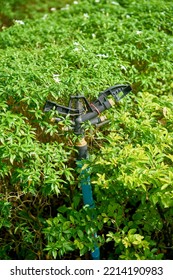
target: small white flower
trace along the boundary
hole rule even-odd
[[[42,17],[43,20],[47,20],[45,19],[49,16],[46,14]]]
[[[77,5],[78,3],[78,1],[74,1],[73,4]]]
[[[137,36],[138,35],[142,34],[142,31],[138,30],[136,32]]]
[[[88,13],[84,13],[84,15],[83,15],[85,19],[89,18],[89,17]]]
[[[131,17],[128,13],[126,16],[126,18],[130,18]]]
[[[18,24],[22,25],[26,24],[21,20],[15,20],[14,22]]]
[[[101,1],[99,0],[95,0],[96,3],[99,3]]]
[[[77,46],[81,45],[77,42],[72,43],[76,46]]]
[[[61,8],[61,10],[68,10],[69,8],[69,4],[66,4],[66,6]]]
[[[126,71],[127,69],[124,65],[120,65],[121,69]]]
[[[112,1],[111,3],[114,5],[119,5],[119,3],[118,2]]]
[[[53,74],[53,78],[56,83],[60,83],[61,80],[59,78],[59,74]]]
[[[57,8],[53,7],[49,10],[54,11],[56,11],[56,9]]]
[[[94,40],[96,37],[96,36],[93,32],[92,37]]]
[[[106,54],[99,54],[95,56],[97,56],[102,58],[106,58],[110,57]]]
[[[86,49],[78,42],[73,42],[74,47],[75,45],[74,51],[83,51],[81,50],[86,51]]]

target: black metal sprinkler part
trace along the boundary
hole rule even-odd
[[[56,103],[51,101],[47,101],[44,107],[45,112],[55,109],[59,114],[63,116],[70,116],[72,120],[72,126],[75,134],[82,134],[81,129],[81,124],[87,121],[89,121],[94,125],[98,126],[106,123],[105,118],[99,116],[104,111],[112,107],[115,103],[115,101],[119,101],[129,93],[132,89],[130,85],[120,84],[113,86],[100,93],[97,99],[90,104],[87,99],[83,96],[71,96],[68,107],[60,105]],[[60,118],[54,118],[57,122],[63,120]]]

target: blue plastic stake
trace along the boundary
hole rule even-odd
[[[88,205],[91,209],[95,207],[95,205],[93,197],[91,183],[90,179],[89,170],[88,168],[84,169],[83,168],[83,163],[82,159],[85,158],[87,158],[87,144],[84,145],[86,146],[77,146],[79,153],[79,157],[80,159],[77,160],[77,167],[79,168],[80,172],[80,177],[79,175],[80,180],[79,184],[80,184],[82,191],[84,205]],[[93,252],[91,252],[92,258],[94,260],[99,260],[100,258],[100,250],[95,241],[95,248]],[[95,233],[95,238],[97,237],[97,233]],[[80,157],[81,156],[82,154],[82,157]]]

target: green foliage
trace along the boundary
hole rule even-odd
[[[89,209],[86,207],[78,211],[73,208],[69,207],[61,206],[58,210],[58,214],[56,218],[51,218],[47,220],[48,226],[44,231],[46,237],[48,241],[48,243],[45,249],[49,254],[56,258],[58,253],[58,257],[61,258],[65,253],[79,249],[79,255],[81,256],[85,254],[89,251],[94,250],[94,245],[96,241],[95,233],[96,229],[99,225],[97,220],[92,220],[93,210]],[[102,243],[102,238],[98,237],[99,242]]]
[[[69,0],[60,0],[56,1],[52,0],[46,1],[48,0],[11,0],[5,1],[7,0],[1,0],[0,5],[0,26],[2,29],[13,24],[14,24],[14,22],[22,23],[24,19],[31,18],[36,18],[40,16],[44,13],[48,13],[53,12],[65,6],[65,5],[73,1]]]
[[[57,7],[53,0],[47,4],[43,1],[38,15],[30,8],[27,15],[19,18],[14,6],[20,6],[24,1],[8,1],[4,9],[9,18],[23,20],[14,22],[13,26],[4,29],[0,34],[0,56],[1,60],[0,81],[0,218],[0,259],[41,259],[88,258],[87,252],[92,250],[96,241],[100,247],[103,259],[172,259],[173,235],[172,219],[173,213],[173,169],[172,138],[173,134],[172,97],[172,54],[173,32],[172,25],[173,5],[171,1],[133,1],[129,0],[119,1],[77,1],[56,11],[50,11],[50,7]],[[99,130],[87,126],[86,139],[89,145],[91,157],[85,163],[84,167],[90,166],[96,209],[83,208],[81,192],[78,186],[75,164],[74,137],[71,132],[62,132],[59,126],[50,122],[55,112],[45,114],[42,109],[47,98],[66,105],[70,96],[79,92],[92,100],[103,90],[112,85],[127,82],[133,85],[133,92],[105,114],[111,122]],[[62,120],[62,125],[69,126],[69,118]],[[97,219],[91,219],[92,215],[96,215]],[[38,6],[42,2],[34,1]],[[98,231],[98,237],[93,235]],[[47,8],[47,15],[43,14]]]

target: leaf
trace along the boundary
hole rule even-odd
[[[134,228],[132,230],[131,228],[128,232],[128,235],[134,235],[136,233],[136,229]]]
[[[122,242],[125,247],[126,248],[131,247],[131,243],[129,241],[127,237],[126,236],[123,240],[122,238]]]
[[[169,154],[165,156],[168,158],[173,162],[173,155]]]
[[[53,250],[52,253],[53,258],[56,259],[57,257],[57,250]]]
[[[58,208],[58,212],[64,213],[67,212],[68,209],[67,208],[65,205],[63,205]]]
[[[82,250],[84,247],[83,243],[81,242],[77,239],[75,239],[74,242],[75,246],[80,250],[80,255],[82,255]],[[85,252],[86,252],[86,251],[85,250]]]
[[[66,252],[73,251],[74,250],[73,247],[72,247],[70,242],[65,242],[63,245],[64,248]]]
[[[71,215],[69,217],[71,222],[73,223],[71,224],[75,224],[75,220],[73,216]]]
[[[79,229],[77,232],[78,235],[80,239],[83,239],[84,235],[83,231]]]
[[[15,161],[16,155],[15,154],[11,154],[10,157],[10,161],[13,166],[14,159]]]

